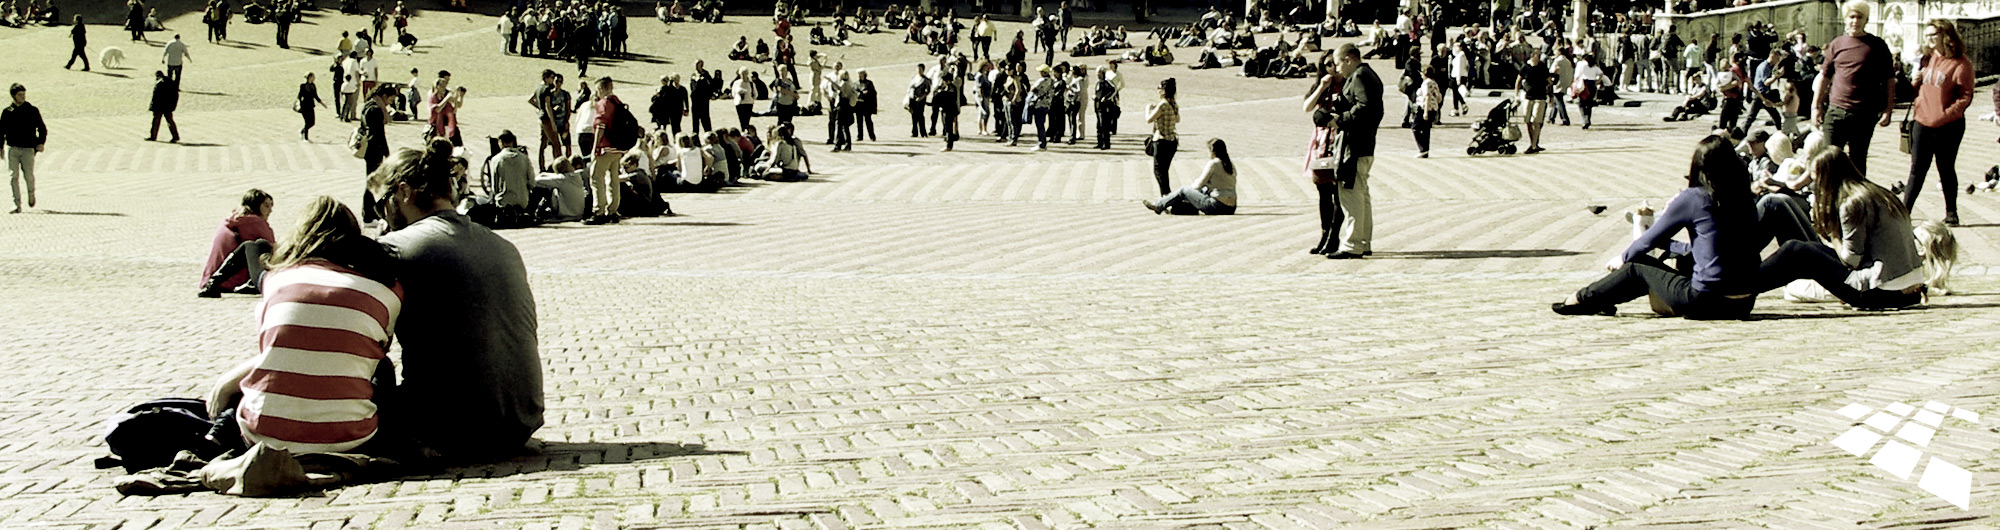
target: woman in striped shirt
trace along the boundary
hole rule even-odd
[[[258,307],[259,354],[221,377],[208,400],[211,417],[234,419],[246,445],[260,443],[297,452],[340,452],[353,450],[377,435],[379,386],[393,387],[394,369],[385,356],[402,302],[403,292],[391,273],[387,254],[379,244],[363,235],[354,213],[336,201],[324,196],[313,199],[290,244],[275,253],[264,283],[264,299]]]

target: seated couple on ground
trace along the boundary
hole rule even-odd
[[[368,178],[390,232],[375,241],[365,237],[352,210],[327,197],[313,199],[297,231],[273,254],[272,271],[264,278],[265,298],[257,309],[258,354],[220,377],[206,401],[222,432],[240,432],[240,439],[215,440],[227,446],[265,445],[297,452],[349,452],[379,456],[422,467],[495,461],[523,453],[523,445],[544,422],[541,365],[538,355],[536,310],[521,257],[511,243],[455,211],[449,147],[425,152],[404,149]],[[400,383],[387,355],[392,338],[402,343]]]
[[[1922,251],[1908,212],[1887,190],[1866,180],[1842,151],[1832,149],[1815,157],[1810,214],[1796,195],[1772,193],[1760,200],[1753,195],[1750,172],[1727,139],[1710,135],[1697,147],[1688,177],[1689,187],[1675,196],[1656,222],[1632,243],[1613,272],[1551,307],[1563,315],[1614,315],[1618,304],[1651,295],[1657,313],[1694,319],[1740,319],[1748,316],[1758,295],[1802,279],[1814,281],[1829,297],[1859,309],[1906,308],[1923,302],[1929,282],[1941,291],[1957,253],[1950,232],[1930,234]],[[1769,258],[1760,258],[1761,251],[1774,240],[1779,246]],[[1684,230],[1690,234],[1687,243],[1670,240]],[[1682,268],[1668,265],[1669,259],[1687,263]],[[1666,250],[1665,258],[1652,255],[1653,250]],[[1926,281],[1926,260],[1932,269]]]
[[[1195,183],[1169,193],[1158,199],[1142,201],[1143,205],[1157,214],[1172,212],[1176,215],[1193,215],[1197,213],[1208,215],[1231,215],[1236,212],[1237,198],[1235,193],[1236,169],[1229,156],[1225,142],[1221,138],[1210,139],[1208,144],[1211,157],[1204,167],[1202,179]]]

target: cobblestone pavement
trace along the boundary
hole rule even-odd
[[[1965,263],[1956,293],[1920,310],[1870,314],[1765,297],[1749,322],[1699,322],[1648,317],[1641,303],[1615,318],[1555,318],[1544,305],[1582,284],[1627,236],[1615,213],[1646,199],[1659,207],[1679,186],[1697,126],[1659,123],[1657,105],[1603,110],[1593,131],[1552,127],[1547,155],[1416,160],[1407,132],[1388,129],[1374,180],[1380,239],[1373,259],[1337,263],[1306,255],[1316,221],[1310,185],[1299,177],[1305,124],[1295,109],[1303,81],[1244,80],[1224,73],[1126,67],[1132,78],[1121,148],[1108,153],[1062,145],[1037,155],[973,138],[952,155],[907,136],[907,116],[882,114],[883,140],[847,153],[812,153],[823,179],[671,197],[678,217],[507,231],[526,256],[540,308],[550,416],[535,458],[289,498],[119,497],[89,460],[102,454],[102,419],[143,398],[198,394],[212,376],[253,352],[251,298],[194,299],[193,278],[211,230],[245,186],[274,192],[281,235],[314,194],[357,202],[359,163],[330,143],[345,127],[322,124],[316,144],[295,141],[293,116],[272,102],[183,111],[185,145],[139,142],[143,117],[95,106],[55,111],[53,143],[40,162],[40,209],[0,219],[0,386],[8,403],[0,432],[0,527],[567,528],[1070,528],[1992,527],[2000,431],[1986,423],[1947,423],[1925,450],[1971,472],[1970,509],[1961,509],[1829,443],[1856,422],[1834,412],[1848,405],[1939,402],[2000,415],[2000,340],[1992,196],[1961,197]],[[1242,215],[1213,218],[1150,216],[1135,204],[1153,192],[1149,160],[1136,153],[1143,87],[1170,74],[1183,80],[1184,136],[1228,138],[1241,168]],[[517,88],[466,64],[476,98],[463,115],[473,139],[528,120]],[[918,56],[886,34],[864,41],[889,99]],[[1960,160],[1973,177],[2000,158],[1993,128],[1977,123]],[[265,55],[244,53],[201,64],[222,81],[258,82]],[[470,18],[435,55],[474,57],[497,44]],[[676,54],[653,62],[603,67],[642,78],[692,62]],[[673,38],[708,43],[743,29],[677,25]],[[1887,131],[1875,143],[1875,168],[1908,167]],[[47,33],[0,29],[0,41],[38,45]],[[1445,148],[1467,141],[1463,117],[1436,139]],[[1183,150],[1175,180],[1190,177],[1202,155]],[[59,109],[68,90],[39,90],[37,104]],[[1916,208],[1926,218],[1943,209],[1934,187]],[[804,120],[805,139],[822,140],[824,121]],[[407,146],[418,126],[392,127]]]

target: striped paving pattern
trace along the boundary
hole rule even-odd
[[[1994,223],[2000,212],[1991,195],[1961,197],[1965,267],[1955,294],[1918,311],[1862,313],[1765,297],[1755,319],[1730,323],[1651,318],[1635,303],[1619,318],[1555,318],[1542,306],[1591,279],[1628,235],[1618,212],[1648,199],[1658,208],[1679,188],[1700,124],[1659,124],[1657,107],[1600,110],[1600,130],[1550,128],[1546,155],[1464,157],[1470,116],[1447,119],[1432,159],[1417,160],[1407,131],[1386,129],[1376,166],[1377,256],[1339,263],[1302,253],[1316,239],[1316,194],[1301,172],[1306,124],[1296,105],[1304,81],[1245,80],[1223,72],[1129,67],[1124,132],[1111,153],[1060,144],[1041,154],[974,136],[946,155],[937,139],[909,140],[907,114],[879,115],[881,138],[843,154],[814,149],[815,180],[671,197],[677,217],[506,231],[527,259],[538,302],[550,413],[535,454],[498,464],[290,498],[118,497],[108,472],[93,470],[105,416],[145,397],[202,394],[210,377],[253,353],[251,298],[196,301],[187,294],[215,224],[248,186],[276,194],[281,238],[314,194],[359,203],[361,163],[343,150],[348,125],[322,121],[311,144],[297,141],[295,115],[260,102],[181,113],[185,145],[140,142],[146,119],[100,108],[66,114],[40,163],[42,211],[0,218],[0,363],[7,407],[0,430],[0,527],[511,528],[1804,528],[1992,526],[1998,430],[1950,424],[1926,450],[1973,472],[1972,510],[1961,510],[1826,443],[1853,423],[1832,411],[1850,403],[1943,402],[2000,415]],[[1137,117],[1157,80],[1181,80],[1184,145],[1172,171],[1177,186],[1197,173],[1207,137],[1226,138],[1240,169],[1241,216],[1155,217],[1136,206],[1156,192]],[[464,120],[477,157],[485,136],[532,119],[502,75],[474,72]],[[918,57],[886,42],[852,52],[892,92]],[[1992,130],[1977,124],[1960,160],[1971,177],[2000,159]],[[216,59],[220,79],[266,72],[246,54]],[[669,67],[642,63],[606,67],[623,78],[643,78],[693,62],[676,56]],[[1876,168],[1908,167],[1886,131],[1875,145]],[[470,18],[446,42],[492,44]],[[1933,183],[1916,209],[1925,218],[1943,210]],[[801,120],[809,146],[824,139],[824,119]],[[717,39],[741,26],[675,26]],[[392,126],[397,145],[414,144],[420,125]],[[453,44],[434,53],[477,57]],[[619,87],[634,102],[644,87]]]

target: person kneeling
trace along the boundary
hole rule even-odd
[[[357,219],[349,209],[327,196],[314,198],[290,245],[276,253],[265,286],[268,292],[257,311],[260,352],[218,379],[207,400],[210,414],[223,427],[218,442],[231,449],[259,443],[297,453],[349,452],[379,437],[383,403],[393,394],[395,371],[387,356],[392,325],[400,315],[404,292],[396,280],[389,256],[382,246],[363,235]],[[233,429],[240,437],[225,436]]]
[[[1236,210],[1236,196],[1235,191],[1236,173],[1223,139],[1210,139],[1209,146],[1211,158],[1205,166],[1203,178],[1199,182],[1172,192],[1156,200],[1142,201],[1147,208],[1157,214],[1173,211],[1177,215],[1186,214],[1182,207],[1190,207],[1193,212],[1209,215],[1232,215]]]

